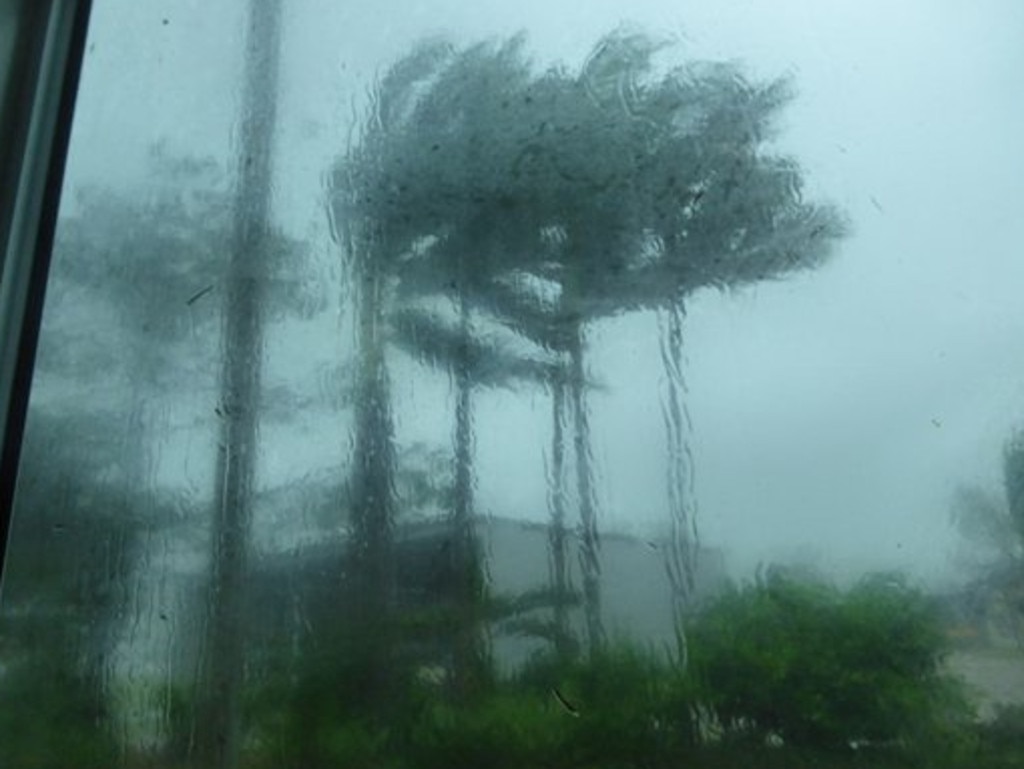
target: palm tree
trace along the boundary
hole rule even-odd
[[[843,229],[834,211],[801,202],[799,170],[792,161],[767,155],[762,148],[770,121],[789,95],[784,83],[751,84],[731,65],[678,68],[654,79],[653,57],[663,46],[644,36],[619,31],[601,40],[578,74],[561,68],[534,75],[522,57],[520,37],[503,46],[476,46],[459,55],[443,44],[423,47],[390,70],[389,79],[402,85],[378,100],[376,127],[348,159],[347,178],[363,203],[347,215],[389,234],[389,247],[376,255],[401,266],[402,281],[422,289],[433,279],[441,291],[454,286],[465,327],[471,305],[503,319],[510,327],[566,360],[566,374],[553,382],[553,464],[562,464],[563,385],[572,416],[586,622],[591,649],[602,645],[599,543],[585,386],[586,328],[597,319],[639,309],[667,311],[666,360],[676,371],[668,404],[675,468],[681,460],[680,346],[684,297],[703,286],[731,287],[818,265]],[[680,501],[688,484],[676,480],[671,489],[679,546],[670,567],[683,600],[692,589],[695,551],[688,509]],[[553,537],[554,561],[563,560],[558,522]],[[560,492],[553,494],[554,518],[561,521]],[[541,285],[556,299],[539,297]]]
[[[452,628],[454,635],[452,670],[454,691],[462,699],[470,698],[485,680],[486,669],[482,665],[485,659],[480,630],[488,600],[482,579],[484,564],[476,532],[472,399],[474,391],[483,387],[508,387],[517,382],[545,382],[549,377],[553,364],[476,335],[469,324],[468,299],[462,295],[454,323],[436,313],[413,308],[396,311],[392,318],[395,341],[405,350],[420,360],[448,371],[454,384],[455,396],[454,462],[452,504],[447,552],[449,574],[452,580],[450,599],[453,607]]]
[[[667,131],[656,155],[649,178],[652,248],[657,257],[637,275],[636,284],[642,287],[641,305],[657,309],[661,315],[661,349],[668,387],[662,404],[669,452],[668,494],[672,537],[666,566],[675,589],[677,617],[682,618],[695,590],[697,539],[693,487],[693,463],[686,437],[691,428],[684,398],[685,382],[681,349],[686,296],[703,287],[732,288],[751,282],[767,280],[821,265],[846,227],[835,210],[802,202],[800,170],[792,160],[767,155],[762,148],[773,120],[792,94],[785,80],[759,85],[748,83],[733,67],[718,66],[684,69],[664,79],[650,94],[648,114],[663,114],[669,123],[701,126],[694,132]],[[685,663],[685,637],[681,635],[680,652]],[[663,104],[675,105],[666,115],[658,107]]]
[[[390,606],[393,579],[388,531],[394,516],[390,477],[394,475],[384,353],[389,319],[393,338],[416,355],[443,366],[452,373],[456,393],[452,568],[458,578],[456,604],[467,609],[479,603],[479,557],[473,525],[472,396],[474,385],[498,380],[542,375],[542,364],[490,347],[473,338],[472,296],[498,262],[492,223],[499,213],[498,188],[508,175],[490,172],[501,105],[527,73],[519,57],[519,41],[498,49],[483,44],[459,54],[445,44],[424,45],[390,69],[376,90],[374,114],[357,149],[350,151],[335,171],[333,214],[347,235],[347,248],[359,287],[360,325],[358,370],[367,385],[357,402],[354,544],[366,554],[357,568],[371,583],[363,594],[376,596],[375,606]],[[454,301],[458,316],[455,328],[447,328],[430,314],[394,310],[393,306],[444,298]],[[467,616],[457,642],[456,679],[471,667],[473,624]]]
[[[695,66],[673,70],[659,79],[652,78],[653,55],[663,47],[645,36],[619,31],[600,41],[577,76],[551,75],[538,81],[538,103],[545,105],[544,138],[532,148],[536,161],[554,167],[558,176],[544,201],[562,250],[556,269],[544,264],[545,276],[559,281],[561,302],[554,322],[562,328],[572,366],[572,394],[583,544],[584,589],[592,645],[600,640],[596,517],[591,493],[586,412],[581,389],[586,325],[595,319],[635,309],[657,309],[667,313],[663,342],[670,389],[666,404],[671,460],[670,496],[677,545],[668,564],[682,604],[694,590],[695,530],[686,496],[690,474],[679,471],[686,454],[681,443],[685,418],[680,400],[682,320],[685,297],[702,286],[725,288],[773,278],[821,264],[844,227],[834,210],[802,202],[800,172],[795,163],[763,152],[771,120],[790,95],[786,82],[752,85],[731,65]]]
[[[449,53],[445,45],[426,45],[394,65],[374,87],[371,108],[359,143],[350,149],[331,172],[330,214],[340,239],[355,290],[357,355],[354,394],[354,449],[348,496],[351,512],[350,560],[352,577],[347,595],[352,603],[352,621],[356,643],[352,652],[363,658],[368,704],[386,702],[391,684],[391,622],[395,603],[394,522],[395,452],[387,365],[385,324],[395,272],[404,255],[416,248],[419,232],[401,217],[391,198],[397,186],[387,175],[393,167],[401,167],[402,145],[408,134],[405,126],[418,88],[435,74]]]

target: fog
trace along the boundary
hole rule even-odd
[[[804,171],[807,199],[836,204],[852,225],[831,261],[818,270],[731,293],[701,292],[686,301],[685,356],[699,530],[703,542],[726,550],[729,565],[738,575],[773,560],[796,560],[842,576],[877,568],[902,568],[929,582],[946,578],[957,537],[949,522],[950,495],[957,484],[976,483],[1000,492],[1000,449],[1012,429],[1024,422],[1024,218],[1019,215],[1024,192],[1024,7],[1012,0],[872,2],[605,2],[516,2],[339,3],[328,0],[292,0],[286,4],[274,204],[278,225],[311,243],[313,280],[324,288],[322,311],[312,319],[278,322],[268,330],[266,384],[319,395],[321,405],[263,427],[262,486],[270,488],[346,464],[348,422],[325,407],[334,372],[352,343],[349,301],[326,213],[324,173],[352,139],[374,78],[424,36],[444,35],[461,44],[525,29],[538,62],[578,66],[599,37],[624,22],[677,43],[666,58],[739,61],[752,78],[791,77],[797,96],[782,112],[774,147],[796,158]],[[235,144],[244,3],[96,1],[68,175],[70,213],[74,191],[95,183],[126,188],[144,181],[151,146],[162,143],[175,153],[214,157],[229,167]],[[602,528],[647,534],[666,527],[665,440],[659,399],[663,383],[655,316],[640,313],[595,325],[589,332],[589,368],[601,387],[590,397]],[[483,393],[476,412],[480,512],[541,521],[545,519],[544,460],[550,408],[545,394],[524,389]],[[450,387],[447,379],[395,354],[392,360],[399,444],[450,441]],[[157,473],[166,484],[187,476],[189,488],[201,487],[212,452],[200,443],[164,440]],[[186,396],[175,407],[183,414],[206,413]]]

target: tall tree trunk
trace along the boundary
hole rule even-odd
[[[552,394],[552,440],[548,482],[549,504],[551,519],[549,530],[551,585],[553,592],[554,648],[559,661],[567,661],[575,652],[568,619],[568,605],[570,590],[567,556],[567,542],[565,483],[565,419],[566,393],[564,369],[560,368],[551,380]]]
[[[459,539],[468,541],[472,533],[473,499],[473,466],[472,383],[469,355],[469,340],[472,332],[467,298],[463,295],[459,298],[460,346],[454,372],[456,395],[454,516],[453,521]]]
[[[684,625],[685,615],[694,598],[699,543],[696,520],[696,503],[694,491],[694,460],[689,438],[693,428],[686,404],[687,391],[682,350],[685,308],[681,300],[659,315],[659,338],[661,355],[665,371],[665,387],[661,404],[666,433],[668,463],[667,483],[670,536],[666,553],[666,567],[672,591],[679,660],[684,667],[688,660],[688,647]]]
[[[592,655],[603,648],[605,639],[602,616],[600,588],[600,542],[597,521],[597,508],[594,488],[590,430],[585,394],[585,374],[584,355],[585,341],[583,324],[577,319],[570,335],[569,348],[571,371],[570,377],[573,412],[574,444],[580,515],[581,543],[580,555],[582,579],[584,614],[589,650]]]
[[[455,434],[455,468],[451,550],[455,611],[453,675],[454,690],[457,698],[464,701],[472,697],[480,685],[483,672],[484,654],[481,636],[482,566],[476,534],[474,508],[472,396],[473,383],[469,347],[472,332],[469,303],[463,290],[458,298],[461,347],[458,353],[454,374],[456,395]]]
[[[271,200],[273,130],[275,126],[279,52],[280,0],[251,0],[237,166],[233,245],[226,285],[227,294],[222,336],[221,433],[215,482],[212,567],[212,579],[203,682],[205,687],[197,734],[200,765],[209,769],[234,769],[238,764],[241,736],[240,702],[244,668],[245,585],[250,534],[258,431],[258,405],[262,349],[262,307]]]
[[[368,249],[358,257],[358,378],[356,391],[354,451],[351,492],[352,506],[352,537],[350,543],[349,617],[346,622],[351,643],[346,651],[354,655],[354,661],[362,670],[362,682],[367,705],[373,713],[388,705],[394,680],[393,672],[394,618],[396,595],[394,536],[395,501],[394,492],[395,460],[394,433],[383,319],[386,286],[385,274],[379,259],[385,244],[378,238],[363,244]]]

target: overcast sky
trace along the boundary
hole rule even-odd
[[[700,294],[687,303],[686,354],[702,537],[726,549],[737,568],[782,557],[812,559],[845,571],[901,565],[928,579],[942,572],[955,541],[948,519],[949,492],[959,483],[981,483],[998,490],[999,448],[1013,426],[1024,422],[1024,5],[1014,0],[746,0],[635,0],[399,1],[286,0],[275,208],[281,225],[312,241],[323,285],[338,285],[340,272],[324,214],[322,174],[343,146],[373,77],[425,35],[444,34],[461,43],[525,29],[538,61],[578,65],[597,39],[623,21],[679,41],[672,57],[738,60],[754,78],[792,77],[798,95],[780,119],[779,149],[796,157],[805,171],[808,197],[840,206],[853,226],[831,264],[811,274],[729,295]],[[97,0],[68,176],[71,187],[97,181],[117,186],[139,182],[148,148],[161,139],[173,150],[230,160],[241,67],[243,2]],[[607,388],[592,398],[602,513],[608,527],[647,530],[665,522],[665,443],[658,400],[662,375],[654,317],[635,316],[592,329],[590,366]],[[477,414],[481,506],[491,513],[540,519],[545,514],[542,457],[551,407],[541,393],[518,392],[481,396]],[[330,311],[312,325],[278,327],[270,342],[270,383],[314,390],[351,340],[338,287]],[[307,412],[290,427],[265,429],[264,470],[269,484],[342,463],[347,447],[341,420]],[[406,365],[397,386],[399,439],[444,444],[451,438],[446,379]],[[169,451],[169,463],[182,467],[181,452]]]

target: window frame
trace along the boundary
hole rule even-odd
[[[0,197],[0,441],[0,589],[7,548],[22,437],[30,391],[41,318],[75,104],[85,50],[92,0],[0,0],[0,12],[16,20],[0,111],[0,134],[8,148],[0,158],[4,192]]]

